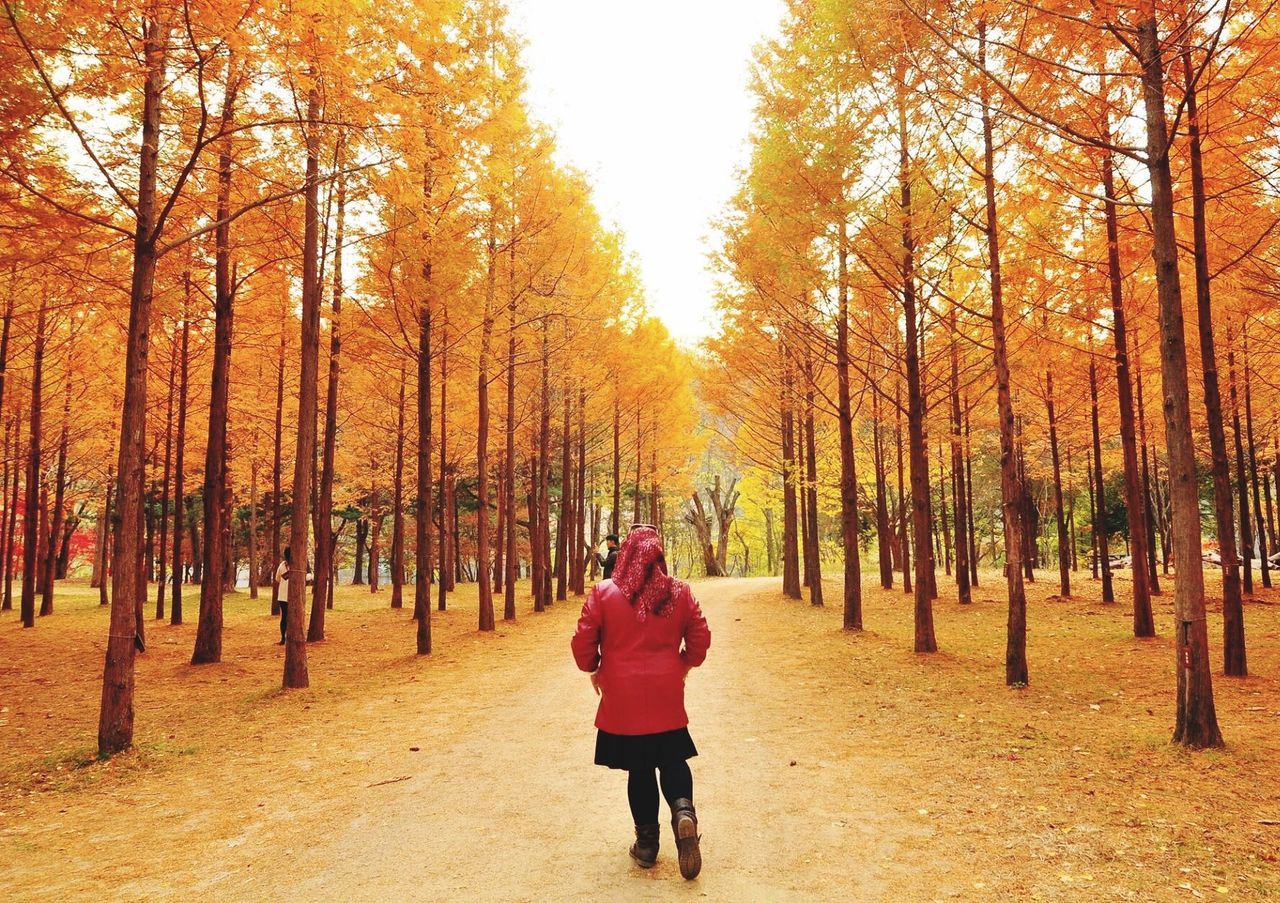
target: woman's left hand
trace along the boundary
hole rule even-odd
[[[601,692],[599,682],[599,670],[590,673],[589,677],[591,685],[597,696],[601,696]]]

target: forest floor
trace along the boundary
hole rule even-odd
[[[996,574],[985,574],[973,606],[959,607],[946,580],[935,609],[939,654],[911,653],[911,605],[901,592],[866,588],[864,634],[842,633],[839,586],[828,584],[826,608],[783,599],[772,579],[704,581],[694,584],[714,633],[710,657],[689,679],[690,726],[701,753],[693,763],[706,867],[696,883],[680,880],[667,827],[657,868],[641,872],[626,856],[631,830],[622,774],[592,766],[594,695],[567,652],[579,601],[477,633],[474,591],[464,587],[434,619],[436,653],[427,661],[413,656],[413,622],[361,587],[340,589],[324,643],[309,647],[311,690],[280,691],[282,653],[267,599],[227,596],[223,664],[190,667],[194,626],[148,625],[149,649],[138,662],[136,748],[106,763],[93,758],[106,617],[87,587],[60,588],[57,611],[26,632],[7,612],[0,624],[0,897],[13,900],[190,899],[200,894],[216,900],[810,900],[1110,900],[1262,899],[1280,897],[1280,591],[1247,603],[1251,678],[1214,678],[1225,749],[1190,753],[1169,744],[1174,712],[1171,593],[1157,599],[1158,640],[1134,640],[1125,603],[1103,606],[1096,581],[1076,575],[1077,600],[1058,600],[1049,574],[1030,588],[1029,688],[1003,686],[1004,595]],[[1210,602],[1213,649],[1220,650],[1220,605]]]

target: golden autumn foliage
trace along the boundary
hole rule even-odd
[[[849,560],[876,545],[882,586],[893,586],[896,569],[916,599],[916,651],[931,651],[934,569],[960,573],[959,600],[966,603],[980,565],[1009,564],[1009,683],[1026,682],[1024,582],[1043,567],[1059,570],[1062,597],[1082,562],[1103,580],[1105,601],[1114,598],[1110,570],[1131,570],[1135,634],[1152,635],[1150,596],[1184,557],[1177,589],[1180,624],[1198,624],[1201,534],[1239,537],[1246,594],[1254,567],[1268,586],[1279,502],[1274,382],[1259,376],[1275,367],[1277,198],[1271,173],[1276,105],[1268,73],[1280,62],[1270,6],[1054,4],[1024,9],[981,3],[880,5],[797,0],[789,4],[780,37],[759,48],[753,85],[757,103],[750,164],[721,225],[722,334],[707,345],[713,372],[736,375],[733,390],[709,384],[703,398],[723,415],[738,454],[771,476],[749,484],[752,505],[774,516],[781,484],[783,591],[798,598],[827,557],[846,561],[845,627],[860,627],[860,600],[848,598]],[[1216,743],[1203,631],[1179,672],[1210,705],[1179,712],[1178,737],[1195,746]],[[1233,545],[1226,541],[1226,673],[1244,674],[1244,639]],[[1223,423],[1238,442],[1229,462],[1223,451]],[[853,454],[830,441],[826,420]]]
[[[11,2],[4,7],[3,190],[4,371],[5,471],[7,573],[13,578],[30,517],[12,517],[32,497],[48,531],[50,493],[61,499],[69,540],[63,570],[92,574],[113,606],[113,639],[131,624],[141,647],[153,597],[156,616],[180,621],[182,583],[201,582],[196,662],[220,658],[221,588],[270,586],[299,501],[308,498],[304,560],[391,591],[396,607],[405,581],[451,589],[456,580],[478,580],[505,594],[504,616],[516,617],[514,580],[533,570],[536,606],[581,589],[592,564],[584,550],[614,523],[665,515],[664,495],[681,495],[698,443],[690,358],[644,310],[643,292],[621,236],[595,213],[588,180],[556,160],[555,138],[525,108],[519,46],[501,2],[180,4],[159,0],[100,11],[83,4]],[[104,691],[102,749],[129,744],[133,704]],[[112,639],[107,686],[132,673],[132,645]],[[305,648],[290,645],[286,682],[305,680]],[[317,589],[309,634],[322,639],[326,578]],[[291,486],[300,455],[315,455],[307,488]],[[299,411],[314,411],[314,429],[299,437]],[[419,651],[430,651],[428,604],[419,639]],[[42,432],[28,455],[32,423]]]
[[[748,165],[717,227],[720,330],[697,354],[681,347],[646,310],[641,279],[620,231],[595,209],[590,181],[560,158],[554,135],[527,106],[520,40],[499,0],[187,4],[158,0],[120,6],[6,1],[0,99],[0,282],[3,286],[4,562],[26,623],[55,604],[49,573],[91,572],[111,610],[100,748],[128,745],[133,648],[145,646],[147,612],[180,623],[184,582],[201,584],[195,663],[220,660],[221,591],[269,584],[287,544],[297,552],[288,580],[304,591],[308,563],[317,569],[305,639],[319,642],[337,575],[388,589],[392,607],[413,582],[418,652],[431,652],[431,592],[442,609],[458,580],[478,583],[480,630],[517,615],[517,581],[527,578],[535,610],[583,589],[599,536],[647,520],[671,532],[675,569],[707,565],[715,478],[742,504],[717,513],[719,571],[732,538],[737,572],[781,571],[785,594],[823,603],[823,569],[842,568],[844,627],[861,630],[862,565],[874,555],[881,585],[912,591],[916,651],[933,651],[936,570],[957,573],[959,601],[968,603],[981,566],[1008,565],[1008,683],[1026,683],[1024,582],[1055,569],[1064,598],[1082,561],[1115,599],[1110,570],[1130,568],[1134,635],[1154,634],[1151,600],[1181,558],[1180,624],[1200,624],[1199,552],[1224,559],[1226,673],[1246,674],[1241,603],[1280,542],[1275,369],[1280,220],[1274,176],[1278,32],[1268,4],[1054,4],[1020,10],[987,3],[789,1],[779,34],[758,49],[751,87],[757,104]],[[303,607],[292,593],[285,685],[306,685]],[[1205,641],[1197,632],[1194,684],[1208,697]]]

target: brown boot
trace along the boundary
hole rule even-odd
[[[700,838],[698,831],[697,818],[692,801],[688,799],[677,799],[672,805],[672,825],[677,845],[680,870],[683,877],[687,880],[695,879],[700,872],[702,863],[699,844]]]
[[[660,825],[651,825],[635,826],[636,841],[629,850],[630,855],[641,868],[649,869],[655,864],[659,849]]]

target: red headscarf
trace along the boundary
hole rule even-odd
[[[650,526],[637,526],[629,534],[620,547],[612,577],[613,583],[622,591],[636,611],[637,620],[643,622],[650,613],[660,617],[670,614],[676,581],[667,575],[663,548],[656,530]]]

